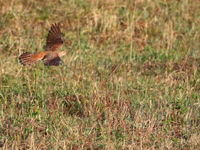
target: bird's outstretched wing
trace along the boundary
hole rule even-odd
[[[60,24],[55,24],[57,23],[53,24],[52,23],[51,28],[49,32],[47,37],[45,50],[48,51],[55,51],[59,50],[59,49],[62,45],[63,44],[62,35],[59,25]]]

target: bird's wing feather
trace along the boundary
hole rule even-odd
[[[47,37],[45,50],[48,51],[55,51],[59,50],[59,49],[62,45],[63,44],[62,35],[59,25],[60,24],[55,24],[57,23],[53,24],[52,25]]]

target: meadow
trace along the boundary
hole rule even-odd
[[[0,0],[0,149],[6,150],[11,149],[45,149],[98,150],[102,149],[111,150],[118,149],[131,150],[160,149],[175,149],[179,150],[194,149],[199,149],[200,145],[200,44],[200,0],[111,0],[45,0]],[[32,66],[22,66],[18,60],[18,56],[24,52],[36,52],[43,51],[50,25],[57,22],[61,23],[61,29],[64,34],[64,43],[60,51],[67,51],[67,55],[62,58],[62,65],[47,67],[41,61]]]

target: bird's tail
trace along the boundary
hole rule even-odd
[[[22,65],[31,65],[40,60],[43,59],[46,54],[45,52],[42,52],[34,54],[27,52],[24,53],[19,56],[19,60]]]

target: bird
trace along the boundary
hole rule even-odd
[[[62,37],[63,39],[63,34],[60,29],[60,24],[56,23],[55,23],[53,24],[52,24],[50,29],[48,33],[48,35],[46,39],[45,51],[34,53],[26,52],[22,53],[19,57],[19,61],[22,65],[26,66],[27,65],[32,65],[39,61],[39,60],[43,60],[43,62],[45,66],[59,66],[61,63],[61,59],[60,57],[65,55],[67,53],[64,51],[59,51],[63,44],[63,42]]]

